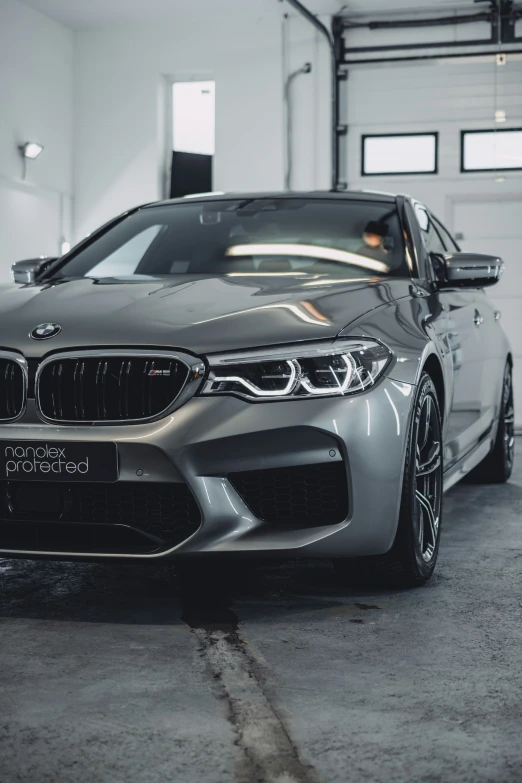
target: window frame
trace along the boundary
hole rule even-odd
[[[421,279],[425,280],[430,284],[436,284],[437,280],[437,276],[431,258],[431,253],[437,251],[428,251],[424,239],[424,235],[431,225],[443,248],[445,248],[445,244],[437,228],[436,220],[431,212],[425,204],[415,199],[410,199],[409,202],[411,210],[411,219],[415,224],[415,231],[420,252],[420,259],[419,268],[420,266]],[[420,222],[418,216],[418,210],[421,210],[425,213],[428,220],[428,228],[425,230],[421,228]]]
[[[408,232],[410,233],[415,257],[415,267],[411,272],[412,279],[417,280],[423,280],[427,278],[427,254],[425,250],[422,238],[421,231],[414,208],[416,201],[408,197],[404,197],[404,217]]]
[[[488,128],[484,129],[460,130],[460,172],[468,174],[479,173],[490,173],[500,171],[522,171],[522,166],[512,167],[478,168],[465,168],[464,163],[464,152],[465,138],[466,136],[479,133],[484,134],[497,134],[517,132],[522,133],[522,127],[515,128],[500,128],[492,130]]]
[[[377,134],[361,134],[361,177],[412,176],[430,176],[438,174],[439,154],[439,131],[424,132],[381,133]],[[378,172],[365,172],[365,140],[369,138],[386,138],[409,137],[422,137],[428,136],[435,138],[435,151],[434,170],[410,171]]]

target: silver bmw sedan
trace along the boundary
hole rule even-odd
[[[402,585],[419,585],[431,577],[436,563],[441,532],[443,491],[465,476],[477,481],[502,482],[509,478],[513,463],[512,356],[496,310],[484,289],[498,281],[503,268],[500,258],[465,253],[428,208],[411,198],[367,191],[212,195],[146,205],[118,216],[60,258],[29,259],[13,265],[14,284],[0,288],[0,324],[3,336],[0,357],[0,551],[4,557],[160,559],[224,553],[331,558],[341,579],[391,580]]]

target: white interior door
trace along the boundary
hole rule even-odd
[[[454,233],[463,235],[463,239],[458,242],[463,250],[500,255],[504,260],[507,267],[500,282],[488,292],[502,314],[501,322],[511,343],[514,360],[515,415],[517,429],[522,430],[522,200],[459,201],[454,204]]]

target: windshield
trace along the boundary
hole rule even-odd
[[[265,198],[184,203],[143,209],[125,218],[85,248],[80,250],[50,275],[55,279],[76,277],[134,279],[172,275],[281,276],[305,276],[347,279],[387,276],[410,276],[405,262],[404,243],[395,204],[346,200],[295,198]]]

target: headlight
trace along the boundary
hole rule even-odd
[[[319,342],[307,345],[294,345],[268,349],[238,352],[207,357],[210,367],[201,391],[203,395],[225,394],[239,396],[251,400],[284,399],[353,394],[372,386],[391,360],[391,352],[381,344],[371,340],[340,339],[333,342]]]

